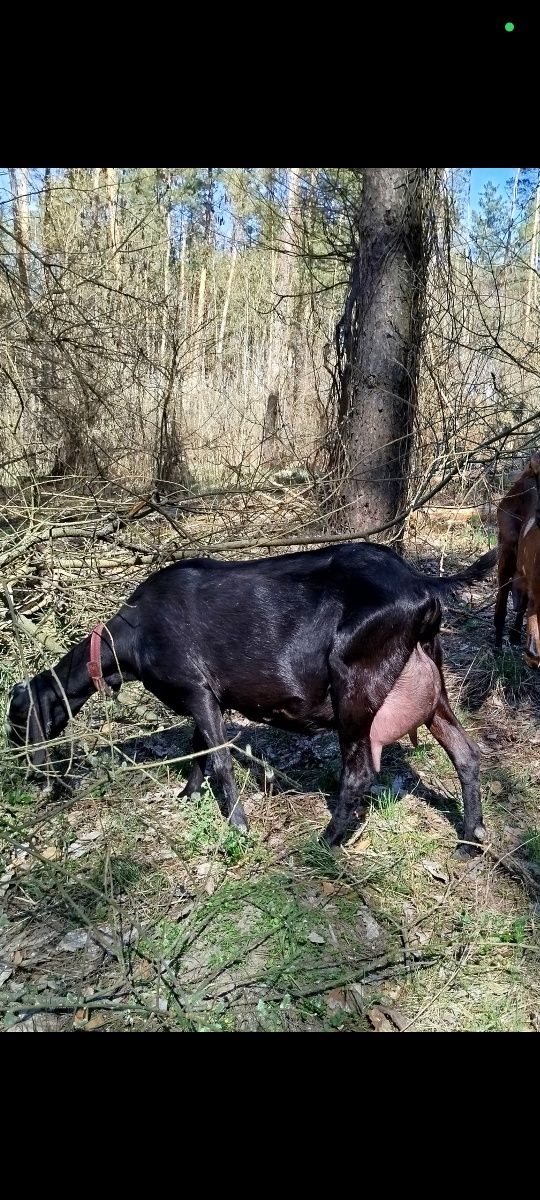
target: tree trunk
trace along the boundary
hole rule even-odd
[[[117,244],[117,219],[118,197],[118,173],[116,168],[108,167],[105,168],[108,224],[108,244],[110,249],[115,273],[119,275],[120,263],[116,252]]]
[[[278,394],[271,392],[267,399],[263,427],[262,452],[262,460],[266,466],[272,466],[275,464],[277,455],[277,432],[279,415],[280,411]]]
[[[172,233],[171,214],[171,173],[168,172],[168,188],[166,197],[165,220],[165,244],[164,265],[162,319],[162,328],[160,354],[160,360],[163,367],[166,363],[167,349],[167,334],[170,281],[171,237]]]
[[[196,352],[195,356],[196,368],[199,372],[201,380],[204,381],[205,375],[205,339],[204,330],[205,298],[207,267],[204,264],[201,268],[198,297],[197,310],[196,341]]]
[[[186,230],[184,225],[182,231],[180,253],[180,288],[178,305],[180,321],[183,317],[183,324],[184,336],[187,330],[187,320],[185,315],[184,308],[188,309],[189,305],[185,306],[185,270],[186,248]]]
[[[339,532],[356,533],[393,521],[405,502],[416,397],[421,325],[425,288],[425,251],[423,239],[422,196],[426,170],[419,168],[372,168],[362,170],[363,190],[358,220],[359,245],[354,260],[344,313],[336,329],[338,348],[340,386],[338,395],[337,436],[331,461],[338,485],[338,511],[333,513],[332,523]]]
[[[270,326],[267,383],[268,393],[277,395],[284,409],[286,401],[285,393],[287,387],[294,345],[293,327],[294,323],[294,298],[291,294],[294,279],[295,265],[296,232],[299,178],[299,168],[290,168],[288,174],[286,211],[281,241],[277,248],[278,252],[272,272],[272,290],[275,297],[275,311],[272,315]]]
[[[8,168],[11,187],[13,214],[13,224],[16,241],[16,258],[20,284],[24,296],[25,306],[28,311],[31,304],[29,289],[29,279],[27,259],[27,251],[29,243],[30,233],[28,202],[28,192],[29,188],[28,171],[24,169]]]
[[[233,232],[232,245],[232,251],[226,292],[224,300],[217,347],[217,355],[220,362],[222,357],[227,319],[230,302],[236,262],[237,255],[236,232],[236,227]]]
[[[524,337],[526,342],[528,337],[530,324],[531,307],[536,296],[536,290],[537,276],[536,271],[540,230],[540,177],[537,186],[535,196],[534,216],[530,255],[528,289],[525,312],[525,322]]]

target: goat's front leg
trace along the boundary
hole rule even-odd
[[[189,798],[200,790],[204,778],[207,758],[201,754],[198,758],[192,760],[190,766],[188,778],[184,787],[181,793],[181,798]],[[204,750],[208,746],[196,725],[195,727],[192,740],[192,753],[198,753]]]
[[[202,743],[212,754],[212,759],[217,782],[223,793],[224,805],[220,802],[220,807],[230,823],[243,832],[247,832],[249,827],[246,815],[237,794],[231,755],[228,749],[213,750],[227,739],[224,734],[221,711],[213,694],[208,691],[201,691],[190,699],[189,710],[196,724]],[[198,778],[193,764],[188,785],[191,778]]]
[[[369,737],[364,737],[351,740],[341,739],[343,766],[337,800],[332,805],[333,813],[332,818],[323,835],[323,840],[330,845],[337,845],[347,840],[364,821],[368,807],[367,792],[374,774],[374,770]]]
[[[505,549],[501,545],[498,566],[498,587],[494,614],[495,634],[495,644],[498,649],[502,647],[503,636],[507,610],[508,599],[516,566],[516,556],[514,548]]]

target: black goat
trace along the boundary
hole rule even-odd
[[[462,784],[465,840],[480,842],[484,837],[479,783],[478,752],[450,709],[442,674],[442,653],[438,636],[442,611],[438,596],[485,575],[495,563],[496,551],[489,552],[459,576],[444,578],[425,576],[384,546],[362,542],[246,562],[222,562],[209,559],[184,560],[159,571],[138,587],[116,616],[70,650],[56,666],[13,688],[6,725],[11,741],[26,745],[31,765],[42,769],[47,758],[46,740],[58,735],[91,695],[95,684],[117,692],[123,681],[137,680],[175,712],[194,719],[193,752],[211,750],[225,741],[221,713],[233,707],[252,720],[306,733],[336,727],[344,760],[339,792],[325,836],[330,845],[339,843],[352,833],[365,814],[365,797],[374,771],[379,769],[382,748],[425,723],[452,760]],[[247,819],[237,798],[230,752],[214,749],[214,769],[224,797],[223,814],[240,829],[247,830]],[[204,777],[206,755],[193,760],[184,795],[197,792]]]

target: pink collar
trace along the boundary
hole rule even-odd
[[[106,682],[103,676],[101,661],[101,639],[105,631],[109,633],[105,626],[102,622],[98,622],[93,629],[91,633],[90,644],[90,657],[87,667],[88,673],[97,691],[104,696],[109,696],[113,695],[113,691]]]

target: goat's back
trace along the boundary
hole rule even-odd
[[[521,533],[529,519],[534,515],[538,499],[538,480],[540,472],[540,454],[534,453],[527,465],[499,503],[497,510],[497,518],[499,534],[499,542],[503,548],[517,545]]]
[[[278,670],[295,675],[300,671],[322,670],[340,628],[353,632],[370,618],[388,637],[417,621],[420,610],[426,614],[432,601],[431,623],[440,619],[440,604],[434,604],[429,581],[387,547],[362,543],[242,562],[224,562],[208,559],[184,560],[155,573],[132,594],[123,612],[137,628],[142,657],[170,661],[172,673],[188,660],[191,674],[204,664],[205,677],[234,678],[257,671],[267,679]]]
[[[189,707],[189,699],[199,688],[212,692],[222,707],[235,708],[256,719],[287,719],[305,727],[333,719],[328,697],[332,662],[343,662],[345,673],[353,660],[376,677],[388,674],[391,686],[418,641],[434,642],[440,625],[441,607],[426,578],[387,547],[363,543],[251,561],[185,560],[154,574],[136,590],[122,611],[136,632],[137,654],[142,681],[155,692],[158,681],[163,695],[174,686],[176,699]]]

